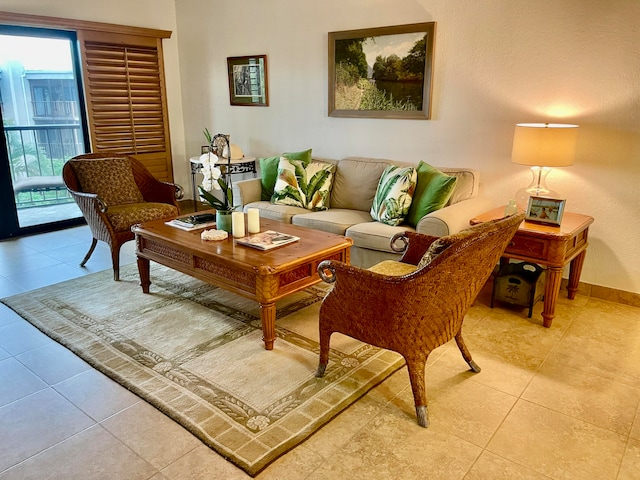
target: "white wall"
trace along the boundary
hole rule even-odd
[[[640,66],[640,3],[636,0],[407,0],[396,2],[384,0],[111,0],[104,2],[77,0],[0,0],[0,10],[116,23],[171,30],[175,33],[164,42],[175,179],[185,187],[189,186],[188,156],[198,153],[205,125],[213,132],[229,133],[248,155],[263,156],[312,147],[316,156],[338,158],[355,155],[428,162],[436,166],[463,165],[481,170],[483,194],[502,204],[530,180],[527,168],[510,163],[514,123],[544,121],[575,123],[581,125],[575,166],[553,170],[548,183],[567,197],[567,210],[595,216],[581,281],[640,294],[640,256],[636,252],[640,237],[640,196],[636,187],[640,179]],[[327,116],[327,32],[411,23],[437,21],[432,121],[332,118]],[[229,106],[226,56],[267,54],[270,104],[269,108]]]
[[[640,294],[640,197],[637,186],[640,180],[640,4],[637,0],[421,0],[390,2],[386,0],[275,0],[259,2],[248,0],[176,0],[185,129],[188,151],[197,153],[203,127],[226,133],[249,154],[263,156],[312,147],[316,156],[336,158],[355,155],[428,162],[438,166],[465,165],[479,169],[482,176],[482,193],[503,204],[530,181],[528,168],[510,163],[514,125],[519,122],[554,121],[581,125],[575,166],[552,171],[547,183],[567,197],[567,210],[592,215],[596,220],[590,231],[590,243],[581,281]],[[327,116],[327,32],[411,23],[437,21],[432,121],[334,118]],[[268,108],[229,106],[226,56],[267,54],[270,104]]]

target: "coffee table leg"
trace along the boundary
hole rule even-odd
[[[275,330],[276,308],[275,303],[260,303],[260,311],[263,335],[263,342],[264,340],[266,350],[272,350],[275,339]]]
[[[137,262],[140,279],[140,284],[144,293],[149,293],[150,281],[150,261],[147,259],[141,257],[137,257]]]

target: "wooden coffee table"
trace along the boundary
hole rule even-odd
[[[254,300],[260,304],[260,311],[265,349],[272,350],[275,338],[276,301],[321,281],[316,267],[322,260],[333,259],[349,263],[351,239],[342,236],[261,218],[260,223],[261,231],[274,230],[300,237],[299,241],[267,251],[263,251],[237,244],[231,235],[224,241],[202,241],[200,235],[202,230],[186,231],[167,225],[161,220],[148,222],[131,228],[135,235],[137,260],[142,290],[149,294],[150,278],[150,260],[204,281],[210,284]]]

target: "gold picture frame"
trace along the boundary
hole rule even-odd
[[[328,68],[328,116],[339,117],[413,119],[430,119],[436,21],[404,25],[334,32],[328,34],[329,63]]]
[[[269,106],[268,89],[267,60],[267,55],[255,55],[251,56],[228,57],[227,61],[229,86],[230,104],[238,106]]]

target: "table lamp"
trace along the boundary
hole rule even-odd
[[[512,152],[512,162],[519,164],[531,166],[532,176],[532,183],[527,187],[519,189],[516,193],[516,203],[519,209],[526,210],[530,196],[558,197],[558,193],[546,187],[546,178],[552,167],[561,167],[573,165],[575,158],[575,152],[578,130],[578,125],[566,124],[536,123],[516,124]]]

